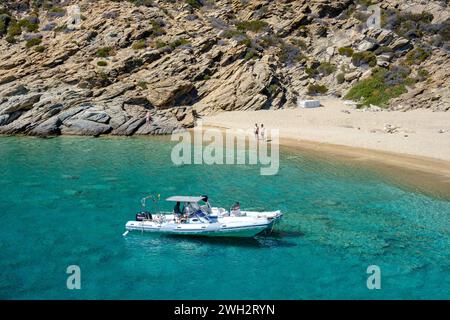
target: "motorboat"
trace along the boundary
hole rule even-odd
[[[130,231],[153,232],[168,234],[188,235],[193,236],[226,237],[253,237],[263,232],[272,230],[276,222],[281,219],[282,215],[281,210],[266,212],[248,211],[240,210],[239,203],[235,204],[229,211],[218,207],[211,207],[207,196],[173,196],[166,199],[169,202],[175,203],[173,212],[160,212],[156,209],[153,213],[145,210],[146,204],[146,200],[152,199],[156,207],[159,207],[158,203],[159,197],[148,196],[142,199],[142,211],[136,214],[135,220],[127,222],[125,226],[126,230],[125,235]]]

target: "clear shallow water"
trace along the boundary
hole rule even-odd
[[[0,298],[7,299],[334,299],[359,298],[363,299],[450,298],[450,202],[412,192],[389,184],[370,172],[336,163],[315,160],[307,155],[282,152],[279,175],[273,176],[260,176],[258,166],[173,166],[170,159],[171,144],[163,138],[146,139],[122,138],[62,138],[48,139],[0,137]],[[254,240],[197,239],[135,234],[123,237],[124,225],[140,208],[139,198],[158,191],[164,197],[176,194],[209,194],[213,205],[228,207],[238,199],[243,207],[259,210],[282,209],[286,214],[275,235]],[[381,266],[383,289],[369,291],[366,286],[366,267],[373,264]],[[81,267],[81,290],[66,290],[66,267],[75,264]]]

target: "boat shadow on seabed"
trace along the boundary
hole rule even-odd
[[[179,241],[181,239],[188,242],[199,244],[206,244],[216,246],[231,246],[253,248],[264,248],[287,247],[293,247],[298,245],[296,243],[288,240],[290,238],[304,237],[303,232],[299,232],[276,230],[269,232],[264,232],[253,238],[215,237],[190,236],[174,234],[163,234],[165,235],[148,233],[137,233],[133,235],[139,234],[139,237],[145,236],[153,238],[156,237],[158,238],[163,237],[166,239],[171,239]]]

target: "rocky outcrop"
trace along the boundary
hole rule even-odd
[[[382,2],[382,10],[415,14],[412,19],[419,31],[399,29],[394,16],[384,17],[385,28],[368,28],[365,22],[369,14],[362,2],[349,0],[327,1],[320,0],[276,1],[255,0],[248,2],[222,0],[193,7],[183,1],[154,1],[146,6],[134,1],[111,1],[67,0],[56,11],[42,7],[32,8],[29,1],[5,2],[0,19],[0,133],[40,135],[72,134],[79,135],[138,135],[167,134],[179,129],[192,127],[201,116],[221,111],[288,108],[296,105],[296,100],[312,94],[311,86],[325,86],[328,94],[342,96],[359,81],[370,78],[376,66],[391,71],[397,66],[407,65],[410,77],[406,92],[388,103],[387,107],[395,109],[429,108],[438,111],[449,111],[450,61],[447,34],[450,13],[444,0],[424,5],[424,1],[414,1],[407,6],[396,0]],[[73,4],[79,7],[81,16],[70,15]],[[427,20],[429,25],[419,25]]]

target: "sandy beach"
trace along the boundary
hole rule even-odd
[[[241,111],[225,112],[203,118],[203,127],[217,127],[231,129],[252,129],[255,123],[263,123],[267,131],[278,128],[280,136],[280,144],[285,146],[305,149],[329,155],[336,155],[358,161],[378,165],[383,164],[383,169],[394,172],[399,168],[405,169],[409,180],[422,183],[427,180],[438,183],[438,189],[446,188],[450,189],[450,113],[434,112],[427,110],[415,110],[406,112],[394,111],[367,111],[355,109],[338,99],[321,100],[322,107],[316,108],[303,108],[280,110]],[[410,175],[412,169],[415,175]],[[432,176],[423,176],[428,174]]]

